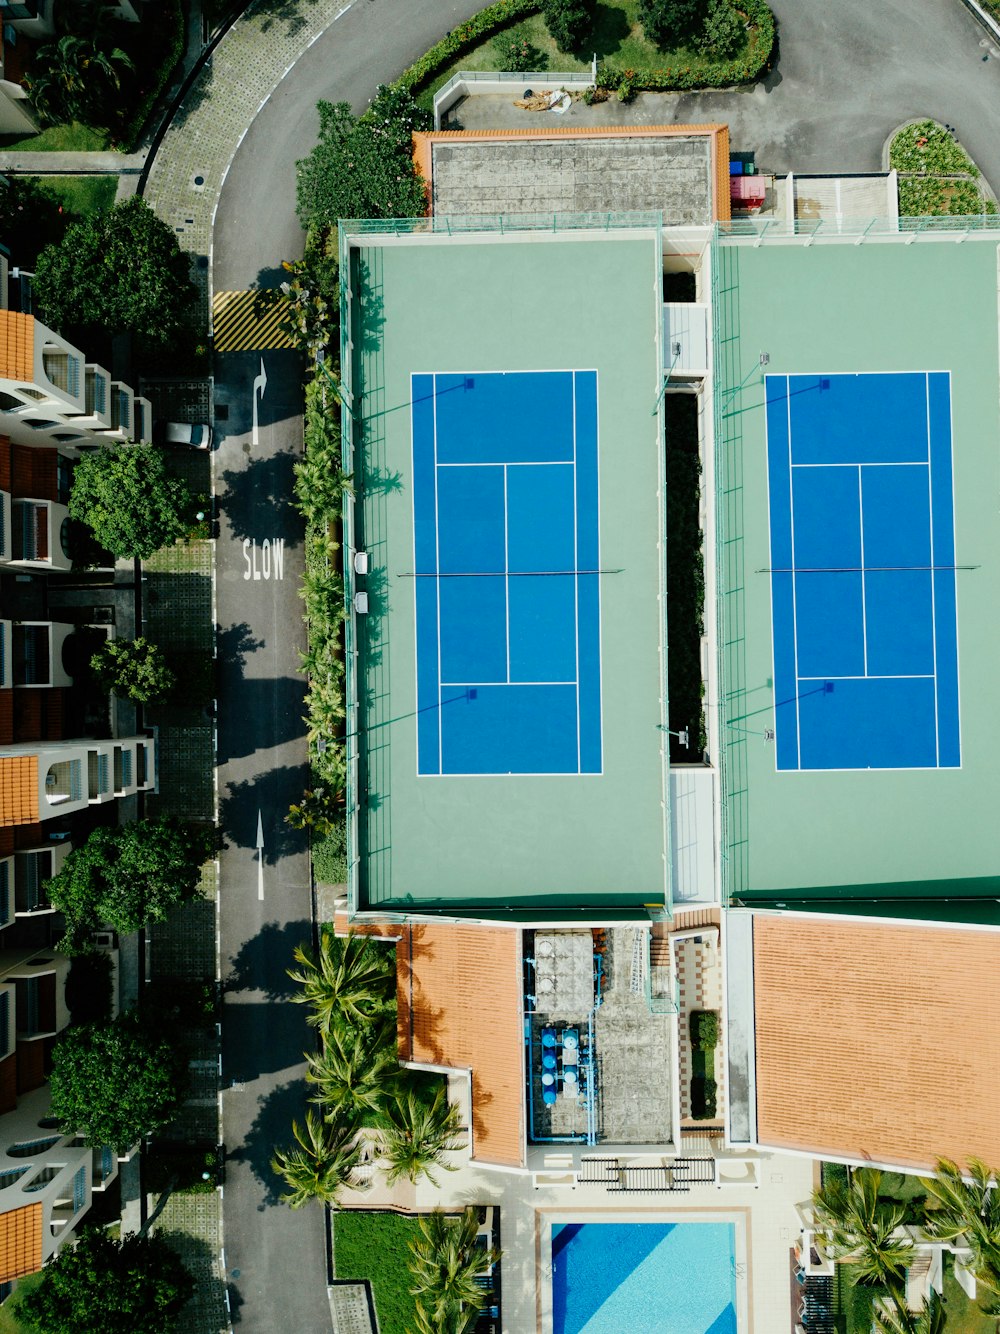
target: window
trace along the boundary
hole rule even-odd
[[[29,1169],[25,1167],[20,1168],[8,1169],[0,1172],[0,1191],[16,1183]]]
[[[0,925],[6,925],[10,920],[10,869],[11,863],[5,859],[0,865]],[[7,1050],[6,1045],[3,1050]]]
[[[87,1194],[86,1183],[86,1167],[81,1167],[74,1176],[73,1189],[73,1209],[74,1215],[85,1207]]]
[[[60,1172],[61,1166],[52,1165],[44,1168],[35,1175],[22,1189],[26,1193],[38,1192],[46,1187]]]
[[[97,759],[98,773],[98,787],[100,792],[105,793],[109,791],[109,765],[108,756],[102,753],[98,755]]]
[[[127,788],[131,786],[132,782],[132,756],[131,752],[127,750],[123,750],[122,755],[122,788]]]
[[[7,1156],[14,1158],[30,1158],[50,1148],[59,1142],[60,1136],[56,1135],[28,1141],[20,1141],[7,1148]]]

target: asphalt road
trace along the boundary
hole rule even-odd
[[[273,1144],[288,1142],[291,1118],[303,1112],[302,1053],[310,1038],[300,1009],[290,1004],[286,969],[295,943],[310,936],[311,903],[304,843],[282,823],[289,802],[301,794],[307,774],[298,652],[305,642],[297,587],[301,570],[301,527],[288,502],[292,462],[301,448],[300,367],[291,353],[264,353],[267,387],[260,402],[259,443],[251,443],[253,380],[260,372],[260,355],[241,353],[216,357],[216,402],[230,406],[216,458],[216,482],[222,517],[217,557],[222,678],[219,721],[222,822],[228,845],[221,863],[222,966],[231,979],[224,1008],[224,1138],[230,1152],[224,1206],[227,1265],[235,1317],[245,1331],[319,1331],[331,1328],[325,1288],[324,1219],[318,1207],[294,1213],[276,1203],[279,1186],[268,1166]],[[728,121],[734,147],[753,150],[768,171],[878,171],[886,136],[906,119],[928,115],[954,126],[993,186],[1000,191],[1000,141],[995,133],[1000,95],[1000,59],[988,55],[981,30],[957,0],[773,0],[780,25],[780,59],[765,83],[738,93],[666,97],[664,121]],[[481,0],[355,0],[279,85],[243,140],[223,190],[214,233],[214,280],[217,291],[280,281],[280,260],[300,256],[303,238],[294,213],[295,160],[307,154],[316,137],[316,100],[345,100],[360,111],[380,80],[391,79],[453,24],[481,8]],[[256,824],[259,809],[265,837],[264,900],[257,899]],[[278,579],[274,547],[268,546],[268,577],[264,577],[264,539],[283,540],[283,578]]]

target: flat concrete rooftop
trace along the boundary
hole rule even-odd
[[[466,214],[598,212],[613,208],[625,211],[662,209],[665,222],[704,225],[711,222],[711,144],[705,137],[679,138],[625,138],[492,141],[434,145],[433,206],[434,214]]]

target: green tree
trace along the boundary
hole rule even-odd
[[[928,1210],[924,1224],[925,1233],[933,1239],[965,1245],[973,1252],[969,1267],[978,1282],[989,1292],[994,1306],[1000,1305],[1000,1196],[994,1172],[979,1159],[969,1159],[964,1173],[953,1161],[943,1160],[937,1164],[937,1176],[921,1181],[935,1207]]]
[[[174,907],[195,895],[204,861],[210,853],[210,834],[200,827],[166,817],[133,822],[120,826],[98,826],[82,845],[72,850],[55,876],[46,883],[49,900],[66,915],[69,935],[78,939],[103,924],[125,933],[138,929],[149,921],[163,921]]]
[[[448,1103],[446,1087],[443,1083],[438,1087],[430,1105],[423,1101],[409,1088],[384,1109],[387,1126],[383,1133],[382,1153],[389,1166],[386,1174],[388,1184],[392,1185],[403,1177],[414,1183],[425,1174],[433,1185],[438,1184],[432,1170],[439,1165],[447,1170],[455,1170],[455,1166],[444,1161],[445,1153],[461,1147],[461,1119],[458,1108]]]
[[[308,1110],[304,1127],[293,1121],[293,1133],[299,1147],[276,1150],[271,1164],[274,1171],[282,1177],[289,1189],[281,1198],[296,1210],[314,1199],[329,1205],[336,1205],[344,1188],[358,1188],[360,1184],[355,1174],[362,1150],[353,1125],[344,1121],[332,1123]]]
[[[326,1035],[319,1054],[306,1053],[307,1066],[306,1080],[318,1090],[313,1100],[326,1115],[356,1119],[381,1110],[398,1081],[399,1071],[394,1026],[381,1022],[358,1028],[333,1027]]]
[[[544,0],[542,11],[546,26],[559,50],[567,53],[579,50],[592,35],[596,13],[596,0]]]
[[[135,69],[127,54],[118,48],[103,49],[93,39],[69,34],[38,48],[32,61],[32,68],[25,78],[29,99],[40,120],[49,123],[77,120],[87,124],[107,123],[106,111],[113,94],[119,91],[121,73]]]
[[[133,196],[110,209],[91,214],[69,227],[61,242],[44,248],[37,261],[33,289],[42,320],[64,333],[71,329],[87,347],[111,333],[127,333],[141,336],[154,346],[168,346],[187,326],[197,293],[190,277],[190,259],[181,251],[174,231],[156,215],[141,197]]]
[[[912,1261],[913,1243],[906,1235],[897,1235],[906,1215],[903,1205],[880,1200],[882,1173],[874,1169],[856,1169],[850,1171],[848,1180],[834,1179],[814,1193],[813,1204],[818,1227],[826,1231],[832,1257],[850,1264],[853,1282],[890,1289],[905,1283],[905,1271]]]
[[[413,1281],[410,1291],[417,1299],[421,1321],[438,1334],[462,1334],[474,1324],[484,1302],[484,1290],[478,1281],[500,1257],[499,1250],[480,1247],[476,1243],[479,1226],[476,1210],[468,1206],[459,1218],[448,1218],[440,1209],[419,1217],[417,1235],[410,1243],[410,1270]]]
[[[385,1010],[391,1000],[394,987],[394,954],[391,948],[359,935],[338,938],[329,931],[321,933],[318,955],[302,946],[296,947],[294,956],[300,967],[287,970],[289,977],[302,986],[302,993],[291,998],[296,1002],[309,1005],[312,1009],[309,1019],[325,1036],[342,1024],[364,1026],[377,1019]]]
[[[183,536],[187,530],[184,514],[191,504],[190,492],[182,480],[170,476],[162,452],[152,446],[140,445],[108,445],[89,452],[78,460],[74,469],[69,505],[70,516],[90,526],[99,544],[117,557],[146,559],[159,549]]]
[[[692,41],[702,29],[708,11],[708,0],[639,0],[638,14],[647,39],[662,50],[673,50]]]
[[[305,791],[300,803],[291,805],[285,819],[294,829],[311,829],[317,837],[323,838],[329,836],[344,818],[344,794],[342,790],[331,790],[320,786]]]
[[[119,1240],[96,1227],[85,1227],[74,1244],[66,1244],[46,1264],[41,1282],[24,1296],[15,1299],[16,1312],[46,1334],[78,1334],[87,1329],[102,1334],[171,1334],[178,1329],[179,1314],[194,1292],[194,1281],[178,1255],[161,1235],[126,1234]]]
[[[905,1301],[905,1284],[891,1295],[888,1300],[876,1302],[874,1313],[874,1334],[946,1334],[946,1312],[939,1294],[932,1290],[929,1298],[917,1313],[910,1311]]]
[[[186,1087],[186,1062],[174,1035],[164,1032],[161,1026],[144,1023],[132,1010],[103,1025],[75,1025],[65,1030],[54,1046],[50,1083],[52,1114],[66,1131],[81,1134],[89,1146],[108,1146],[121,1153],[160,1129],[174,1116]]]
[[[736,12],[729,0],[708,0],[708,6],[702,29],[696,40],[696,44],[703,53],[720,60],[732,58],[740,48],[745,39],[744,23]]]
[[[298,161],[298,214],[306,228],[322,230],[336,226],[339,219],[353,219],[420,216],[427,210],[423,182],[413,165],[411,132],[431,127],[431,118],[404,91],[380,84],[370,108],[359,118],[353,117],[348,103],[319,102],[320,138],[308,158]]]
[[[132,640],[109,640],[91,658],[91,667],[103,688],[120,697],[129,698],[142,703],[150,703],[164,700],[176,686],[177,679],[161,647],[142,637]]]

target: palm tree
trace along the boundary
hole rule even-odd
[[[438,1209],[418,1220],[418,1234],[410,1243],[411,1256],[410,1269],[413,1285],[409,1291],[418,1299],[418,1326],[422,1323],[436,1334],[461,1334],[472,1327],[481,1310],[488,1290],[478,1281],[500,1258],[500,1252],[494,1248],[489,1250],[475,1245],[479,1227],[475,1208],[466,1208],[459,1219],[449,1219]]]
[[[69,34],[39,48],[35,56],[32,71],[25,80],[32,105],[42,120],[52,122],[76,119],[84,120],[105,102],[109,94],[119,89],[121,71],[134,69],[132,62],[123,50],[116,48],[104,51],[92,40]]]
[[[381,1023],[374,1026],[347,1029],[336,1026],[327,1031],[320,1054],[305,1053],[308,1066],[305,1078],[318,1089],[314,1100],[326,1116],[349,1116],[355,1118],[382,1109],[398,1080],[399,1069],[394,1036],[388,1024]]]
[[[874,1334],[944,1334],[946,1326],[946,1313],[938,1293],[932,1290],[929,1298],[918,1312],[911,1312],[906,1305],[901,1289],[891,1294],[889,1301],[877,1302],[874,1313]]]
[[[913,1244],[909,1237],[896,1235],[905,1217],[904,1207],[879,1200],[882,1173],[874,1169],[858,1169],[850,1172],[847,1183],[837,1178],[814,1193],[813,1204],[818,1226],[826,1231],[831,1255],[851,1265],[853,1282],[869,1286],[891,1287],[905,1282],[905,1272],[912,1259]]]
[[[290,1189],[281,1198],[296,1210],[315,1198],[326,1204],[335,1204],[343,1188],[355,1188],[360,1184],[354,1174],[361,1155],[361,1147],[356,1141],[356,1129],[346,1121],[332,1124],[308,1110],[304,1127],[293,1121],[293,1132],[299,1148],[276,1150],[270,1166],[283,1178]]]
[[[378,1016],[390,1000],[392,985],[391,960],[388,950],[382,955],[374,953],[378,948],[365,937],[353,935],[341,940],[328,932],[321,935],[318,956],[300,945],[293,955],[301,968],[288,970],[288,975],[302,986],[302,993],[293,997],[294,1002],[311,1005],[313,1012],[308,1019],[326,1035],[340,1023],[362,1026]]]
[[[459,1110],[447,1101],[446,1087],[440,1084],[431,1103],[427,1104],[409,1089],[385,1109],[388,1126],[383,1132],[382,1155],[389,1164],[386,1175],[388,1184],[392,1185],[404,1175],[412,1184],[425,1174],[433,1185],[438,1184],[431,1168],[441,1166],[450,1171],[456,1167],[443,1161],[444,1154],[460,1147],[459,1135],[462,1128]]]
[[[1000,1296],[1000,1197],[994,1173],[980,1159],[968,1159],[965,1175],[952,1161],[942,1160],[937,1165],[937,1176],[920,1181],[937,1206],[927,1211],[924,1225],[925,1233],[933,1239],[964,1244],[973,1252],[968,1268],[996,1301]]]

